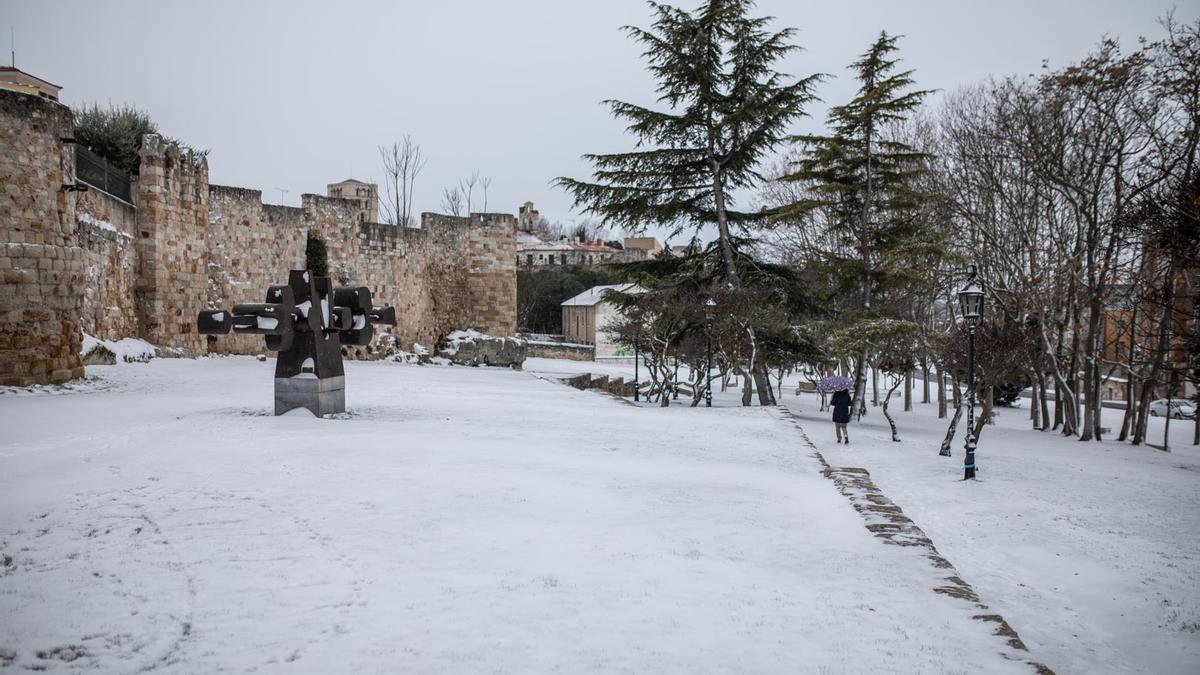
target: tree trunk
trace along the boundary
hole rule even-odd
[[[775,401],[773,392],[773,388],[770,384],[768,375],[765,366],[758,360],[754,365],[752,372],[759,400],[761,406],[775,405]]]
[[[1163,441],[1162,450],[1165,452],[1170,452],[1169,447],[1169,429],[1173,415],[1172,408],[1172,392],[1169,391],[1166,399],[1167,401],[1167,407],[1165,417]]]
[[[908,412],[912,410],[912,398],[911,394],[912,388],[912,370],[910,369],[905,371],[904,380],[904,384],[905,386],[903,399],[904,401],[904,411]]]
[[[1038,376],[1040,391],[1040,406],[1042,423],[1041,430],[1046,432],[1050,427],[1050,416],[1049,405],[1047,399],[1047,386],[1045,374],[1039,371]]]
[[[1053,429],[1057,430],[1063,423],[1064,416],[1063,411],[1063,395],[1059,383],[1056,378],[1054,385],[1055,394],[1054,417]]]
[[[1155,386],[1166,360],[1170,346],[1171,325],[1175,294],[1174,264],[1168,264],[1162,290],[1162,317],[1159,322],[1154,354],[1148,376],[1142,380],[1142,394],[1139,407],[1135,435],[1132,444],[1137,445],[1145,441],[1149,403],[1155,391]]]
[[[865,394],[865,380],[866,354],[864,351],[859,357],[855,366],[854,377],[854,390],[852,398],[851,409],[852,415],[856,411],[860,419],[865,412],[865,406],[863,405]]]
[[[939,364],[937,371],[937,391],[938,413],[938,419],[944,419],[947,414],[947,403],[943,369]]]
[[[952,456],[951,445],[954,439],[959,422],[961,418],[964,405],[960,397],[956,402],[954,413],[948,426],[946,434],[939,451],[939,455],[948,457]],[[957,380],[953,383],[957,388]]]
[[[981,397],[979,397],[981,412],[975,423],[974,432],[974,436],[977,442],[985,425],[992,421],[992,416],[994,408],[994,388],[991,384],[983,388]]]
[[[923,380],[922,389],[922,404],[928,404],[931,400],[931,393],[929,379],[929,366],[928,362],[923,362],[922,367]]]
[[[1122,420],[1121,430],[1118,436],[1118,441],[1125,441],[1128,437],[1135,411],[1134,403],[1135,397],[1134,376],[1133,378],[1132,367],[1127,368],[1127,380],[1125,386],[1125,393],[1126,405]]]
[[[888,390],[882,404],[882,412],[890,427],[893,442],[900,442],[896,425],[893,419],[888,412],[888,406],[892,395],[895,390],[901,383],[905,382],[906,378],[897,376],[896,381]]]
[[[1031,388],[1030,412],[1031,426],[1032,430],[1039,430],[1041,425],[1040,415],[1039,394],[1038,382],[1035,374],[1030,372]]]
[[[953,394],[953,401],[955,408],[954,414],[948,426],[946,435],[941,445],[939,452],[939,456],[951,456],[951,444],[955,436],[958,424],[962,414],[963,407],[963,402],[957,378],[952,375],[951,381]]]

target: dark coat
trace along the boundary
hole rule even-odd
[[[848,391],[844,390],[840,390],[834,394],[831,401],[831,405],[833,409],[833,421],[837,424],[848,424],[851,419],[850,409],[852,404],[852,398]]]

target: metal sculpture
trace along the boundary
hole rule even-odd
[[[207,335],[222,335],[230,333],[264,335],[267,349],[278,352],[275,376],[275,416],[302,406],[318,417],[345,412],[345,383],[341,344],[364,346],[371,344],[375,324],[397,325],[393,307],[373,307],[369,290],[365,287],[334,288],[329,277],[317,277],[304,270],[291,270],[287,285],[269,286],[264,303],[234,305],[231,312],[220,309],[200,311],[197,321],[198,332]]]

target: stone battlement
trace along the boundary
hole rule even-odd
[[[368,286],[378,302],[395,305],[399,324],[393,333],[403,348],[418,342],[431,346],[452,329],[472,328],[498,335],[512,335],[516,329],[515,217],[509,214],[473,214],[463,218],[423,212],[419,229],[362,221],[362,207],[351,199],[303,193],[300,207],[263,204],[261,190],[208,184],[208,157],[151,134],[143,140],[140,173],[134,181],[132,205],[95,188],[76,192],[70,109],[54,102],[0,89],[0,145],[11,151],[0,154],[0,227],[9,246],[0,248],[0,276],[6,287],[0,295],[0,385],[57,382],[83,375],[79,349],[82,331],[103,338],[141,337],[163,348],[177,348],[193,354],[262,352],[261,340],[239,335],[212,342],[194,330],[199,310],[258,300],[269,285],[285,282],[288,270],[304,268],[306,244],[310,233],[326,243],[330,276],[340,285]]]

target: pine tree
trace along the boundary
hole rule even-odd
[[[792,82],[774,69],[776,62],[799,47],[789,42],[795,29],[767,30],[771,17],[749,17],[752,0],[710,0],[693,12],[651,2],[656,18],[650,30],[626,26],[626,32],[646,47],[644,55],[657,82],[658,101],[667,109],[657,110],[621,101],[606,101],[615,116],[629,122],[627,130],[637,138],[639,149],[629,153],[584,155],[595,167],[592,182],[562,177],[555,182],[573,195],[575,204],[613,224],[635,231],[647,225],[670,225],[676,234],[687,228],[716,224],[725,273],[734,284],[738,283],[730,229],[764,223],[766,213],[736,210],[732,192],[754,186],[761,178],[757,170],[763,158],[785,140],[787,127],[815,97],[811,91],[822,76],[815,75]]]
[[[573,195],[575,206],[601,217],[606,223],[637,231],[647,225],[668,225],[676,235],[686,229],[716,224],[725,284],[735,288],[741,284],[732,237],[766,222],[767,212],[737,210],[733,193],[754,187],[762,178],[757,169],[765,157],[787,138],[786,129],[815,98],[813,89],[821,74],[795,80],[775,70],[777,62],[798,47],[790,42],[795,29],[769,30],[772,17],[751,17],[752,0],[710,0],[692,12],[651,1],[655,19],[650,30],[626,26],[626,33],[645,46],[644,56],[657,83],[659,110],[616,100],[606,101],[615,116],[628,122],[627,131],[637,138],[638,150],[629,153],[584,155],[595,166],[591,182],[562,177],[555,182]],[[770,400],[765,370],[757,368],[761,401]]]
[[[920,224],[914,213],[926,197],[912,186],[928,157],[888,134],[890,126],[906,119],[930,92],[913,89],[912,70],[897,72],[898,59],[894,57],[898,37],[883,32],[864,54],[850,66],[860,85],[856,96],[846,104],[832,108],[828,118],[831,136],[796,136],[805,151],[792,173],[781,178],[786,181],[800,181],[808,186],[807,197],[784,207],[775,216],[776,220],[803,219],[818,211],[824,212],[828,227],[835,231],[841,251],[830,252],[839,275],[856,287],[860,296],[860,319],[871,319],[873,296],[886,283],[887,267],[896,264],[895,252],[919,237]],[[854,402],[861,410],[867,353],[861,353],[856,368]]]

